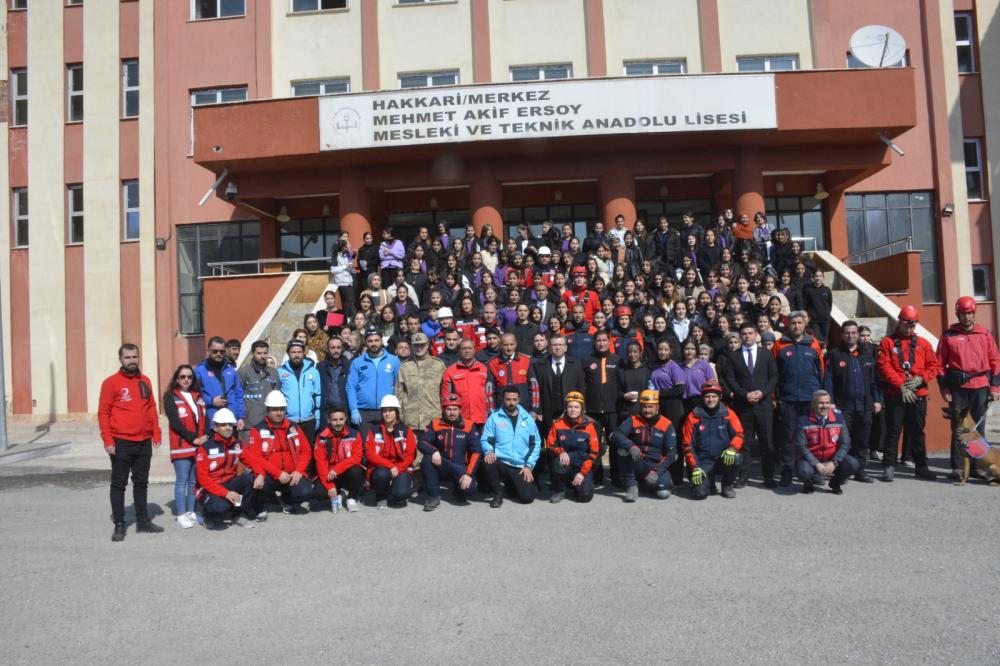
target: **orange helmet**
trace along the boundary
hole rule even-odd
[[[566,394],[565,401],[566,403],[574,401],[579,402],[582,406],[585,402],[583,394],[578,391],[571,391]]]
[[[642,390],[639,396],[639,404],[650,404],[659,405],[659,391],[652,389]]]
[[[975,299],[969,296],[962,296],[956,301],[955,310],[956,314],[965,313],[975,313],[977,305]]]

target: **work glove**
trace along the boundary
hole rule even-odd
[[[654,470],[652,470],[645,476],[644,481],[650,486],[655,486],[658,482],[659,478],[659,474]]]
[[[693,486],[699,486],[705,481],[706,477],[704,471],[700,468],[695,468],[691,474],[691,481]]]
[[[723,464],[727,466],[731,466],[735,464],[737,457],[737,451],[732,446],[722,452],[721,457]]]
[[[359,410],[353,409],[351,412],[351,421],[355,426],[360,426],[362,420],[361,415]]]
[[[923,378],[919,376],[915,376],[908,380],[903,383],[903,386],[915,391],[921,387],[924,382]]]
[[[901,388],[901,397],[903,402],[907,404],[912,404],[916,402],[917,398],[916,394],[911,388],[904,384]]]
[[[642,458],[642,453],[641,449],[637,446],[634,445],[629,448],[629,453],[634,463],[635,462],[639,462]]]

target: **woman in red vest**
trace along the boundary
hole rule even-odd
[[[163,400],[164,408],[169,424],[170,457],[175,470],[175,511],[177,524],[184,529],[193,527],[199,521],[195,509],[195,456],[199,447],[208,440],[206,406],[201,396],[193,368],[185,364],[176,369]]]

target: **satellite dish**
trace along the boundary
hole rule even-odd
[[[904,38],[895,30],[886,26],[878,25],[867,25],[854,32],[849,41],[851,54],[864,65],[877,68],[896,65],[905,57],[906,45]]]

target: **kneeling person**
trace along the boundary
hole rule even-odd
[[[720,476],[722,483],[722,496],[730,499],[736,497],[733,488],[741,460],[740,450],[743,444],[743,428],[737,414],[721,403],[722,387],[714,380],[701,385],[702,403],[694,408],[685,421],[682,436],[682,441],[688,466],[691,470],[692,494],[693,499],[704,499],[716,490],[715,481]]]
[[[417,445],[423,455],[420,466],[427,495],[424,511],[432,511],[440,505],[441,481],[453,481],[455,500],[466,504],[468,494],[477,492],[478,488],[474,475],[481,458],[481,447],[479,434],[474,424],[466,422],[462,417],[462,398],[455,394],[447,394],[442,400],[443,418],[433,419]]]
[[[552,423],[545,445],[547,451],[551,457],[550,462],[551,488],[553,492],[550,502],[557,503],[564,498],[568,480],[579,502],[590,502],[594,494],[594,481],[591,472],[594,464],[600,454],[600,442],[595,422],[584,414],[584,397],[580,392],[572,391],[566,395],[564,415]]]
[[[639,398],[640,414],[631,416],[623,422],[610,438],[618,457],[626,487],[625,502],[636,502],[639,492],[637,478],[641,478],[643,487],[660,499],[667,499],[670,495],[672,483],[668,468],[676,458],[676,431],[670,420],[659,414],[659,391],[648,389],[641,392]]]
[[[521,503],[530,504],[536,497],[537,491],[534,481],[533,471],[540,454],[540,437],[535,420],[520,404],[520,388],[516,385],[506,385],[502,392],[503,405],[489,416],[484,426],[481,440],[483,451],[483,471],[494,494],[490,504],[494,509],[502,506],[505,484],[512,486],[513,493]]]
[[[820,485],[830,476],[830,491],[837,496],[843,493],[841,486],[846,479],[857,473],[860,467],[856,459],[848,454],[851,444],[849,432],[839,411],[833,409],[830,394],[823,390],[818,390],[813,394],[809,413],[800,418],[795,445],[798,459],[796,465],[798,475],[803,484],[803,493],[812,493],[816,485]]]
[[[396,396],[390,394],[383,397],[380,403],[382,422],[374,425],[368,434],[365,448],[369,468],[370,482],[376,495],[376,505],[379,510],[387,510],[389,497],[400,507],[405,507],[412,488],[412,467],[417,450],[415,437],[411,429],[400,420],[400,404]]]
[[[298,512],[302,504],[312,496],[313,490],[306,473],[312,456],[309,443],[302,431],[285,417],[287,403],[283,394],[276,390],[269,393],[265,401],[265,419],[251,430],[246,447],[253,459],[261,459],[261,468],[254,481],[254,489],[260,491],[255,497],[258,521],[267,518],[265,506],[267,499],[276,499],[281,505],[284,513]]]
[[[347,411],[345,407],[335,406],[328,411],[328,425],[317,436],[313,452],[316,468],[317,476],[313,483],[316,500],[329,500],[334,514],[340,511],[342,500],[346,500],[347,512],[356,512],[365,481],[365,472],[362,466],[362,458],[364,443],[359,431],[348,426]]]
[[[218,520],[233,519],[234,524],[246,528],[255,527],[251,519],[254,508],[254,475],[242,467],[248,467],[258,473],[262,470],[261,461],[252,457],[235,435],[237,421],[233,413],[227,408],[221,408],[213,415],[212,437],[198,448],[195,459],[196,478],[197,482],[196,497],[200,503],[207,527],[213,527]]]

